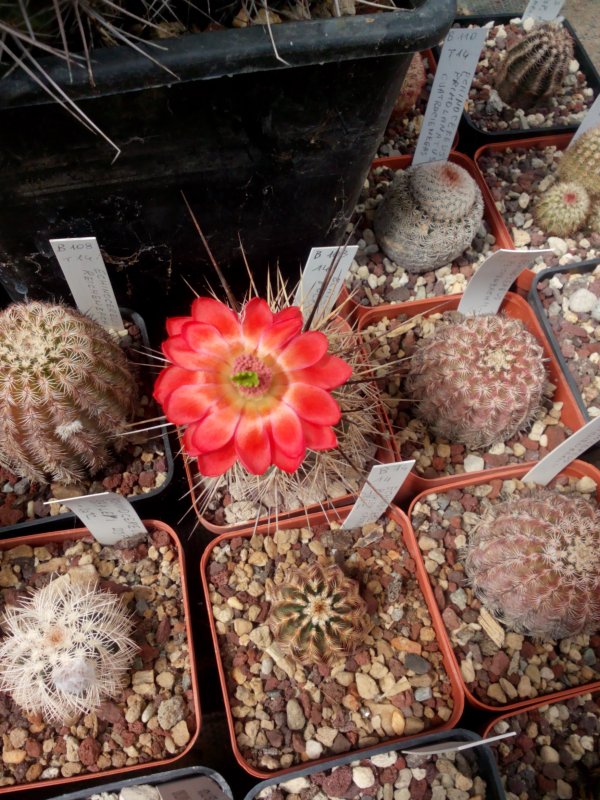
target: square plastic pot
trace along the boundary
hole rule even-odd
[[[238,764],[248,773],[259,778],[281,778],[285,776],[295,777],[303,769],[301,765],[268,772],[253,766],[243,756],[238,746],[235,728],[235,722],[229,697],[226,672],[220,652],[219,639],[213,614],[208,573],[211,554],[214,548],[234,538],[250,539],[256,534],[271,536],[278,531],[302,527],[310,528],[327,524],[331,521],[342,523],[352,508],[347,507],[325,512],[306,514],[304,519],[287,520],[248,528],[220,536],[209,544],[202,556],[200,570],[225,707],[232,748]],[[432,732],[452,729],[461,717],[464,706],[462,683],[456,662],[452,655],[450,646],[435,608],[435,600],[428,579],[418,572],[417,580],[431,618],[431,623],[443,656],[443,664],[449,680],[453,702],[453,711],[448,721]],[[407,516],[399,509],[391,505],[385,515],[401,526],[403,542],[412,557],[413,540]],[[329,765],[337,763],[335,755],[310,761],[311,768],[316,769],[321,765]],[[412,739],[406,735],[388,739],[381,747],[385,749]],[[370,748],[359,748],[349,753],[350,760],[361,757]],[[415,739],[422,740],[421,735]]]
[[[156,529],[167,532],[172,543],[177,551],[181,577],[181,596],[184,610],[186,633],[190,658],[190,677],[196,723],[196,729],[191,735],[190,740],[182,752],[175,756],[147,761],[136,765],[109,769],[91,773],[85,773],[73,776],[0,787],[0,795],[21,792],[28,792],[38,788],[57,787],[69,787],[85,781],[101,778],[120,778],[141,770],[153,770],[169,766],[182,758],[191,751],[200,733],[201,721],[201,713],[192,635],[190,603],[186,577],[184,549],[175,531],[164,522],[155,520],[143,520],[145,527],[150,530]],[[85,528],[42,533],[14,538],[0,541],[0,552],[24,545],[29,545],[34,548],[57,542],[74,541],[90,537],[89,531]],[[150,781],[147,777],[141,783]],[[89,795],[95,793],[91,788]]]
[[[546,338],[542,327],[533,310],[524,299],[516,294],[509,292],[505,296],[499,311],[505,313],[508,317],[521,320],[543,348],[548,372],[551,382],[556,388],[553,395],[554,402],[563,402],[561,421],[574,432],[585,424],[585,418],[572,393],[568,382]],[[360,318],[359,332],[384,318],[395,319],[403,315],[410,317],[421,315],[427,317],[433,314],[457,309],[462,295],[452,295],[445,298],[435,298],[407,303],[384,306],[372,309]],[[507,467],[494,467],[481,472],[464,473],[436,478],[426,478],[419,475],[414,468],[408,476],[396,497],[396,502],[404,506],[408,502],[419,492],[434,492],[438,487],[461,483],[465,477],[472,481],[484,476],[486,480],[493,478],[504,471]],[[400,455],[397,448],[393,460],[400,460]],[[528,462],[528,468],[537,462]]]
[[[522,478],[528,472],[529,466],[506,467],[485,473],[471,474],[451,483],[439,486],[434,490],[422,491],[412,500],[407,514],[410,526],[410,536],[408,542],[409,550],[415,561],[418,574],[431,585],[430,580],[411,520],[416,505],[432,492],[438,493],[468,486],[484,484],[496,479]],[[574,696],[585,691],[600,691],[600,680],[561,691],[498,706],[491,705],[482,701],[468,688],[460,670],[459,658],[452,645],[449,633],[437,604],[433,613],[438,621],[443,626],[444,634],[451,649],[455,663],[461,677],[461,683],[468,703],[473,707],[496,714],[501,708],[507,713],[527,709],[543,703]],[[596,498],[600,502],[600,472],[596,467],[579,460],[575,460],[559,474],[579,478],[587,476],[592,478],[598,486]]]

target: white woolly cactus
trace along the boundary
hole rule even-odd
[[[71,583],[69,576],[65,575],[52,581],[18,606],[6,608],[3,623],[6,635],[0,647],[0,689],[9,693],[17,705],[29,713],[41,713],[47,721],[58,723],[77,715],[88,713],[99,705],[103,698],[113,698],[120,689],[122,678],[130,667],[138,648],[130,638],[133,624],[116,595],[103,592],[95,587]]]
[[[479,188],[468,172],[458,165],[450,162],[437,162],[413,166],[397,172],[376,212],[374,219],[374,230],[380,246],[389,258],[412,273],[418,273],[446,265],[462,254],[472,242],[483,217],[483,199]]]

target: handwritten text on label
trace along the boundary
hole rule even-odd
[[[600,417],[596,417],[574,433],[557,447],[549,453],[522,478],[523,482],[530,482],[545,486],[569,464],[600,440]]]
[[[71,509],[80,519],[97,541],[105,545],[111,545],[123,540],[136,537],[147,532],[143,522],[128,500],[121,495],[110,492],[64,499],[59,502]]]
[[[374,522],[384,513],[402,485],[415,463],[414,460],[378,465],[373,467],[350,513],[346,519],[342,527],[346,529],[350,529],[364,525],[370,522]]]
[[[296,291],[294,302],[297,305],[302,305],[303,315],[305,319],[309,317],[319,295],[322,285],[333,262],[337,261],[331,279],[320,300],[314,316],[315,322],[327,316],[333,307],[339,295],[346,277],[358,248],[357,246],[346,246],[343,250],[339,247],[322,247],[312,248],[303,271],[301,281]]]
[[[548,21],[556,19],[560,12],[565,0],[530,0],[522,15],[522,19],[533,18],[539,20]]]

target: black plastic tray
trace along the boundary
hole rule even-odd
[[[511,141],[519,139],[545,135],[555,135],[565,133],[572,133],[578,129],[577,125],[522,129],[514,129],[492,132],[484,131],[475,124],[467,112],[463,111],[460,136],[462,142],[467,143],[472,152],[480,146],[501,141]],[[574,43],[574,57],[579,63],[581,71],[585,74],[588,87],[593,88],[595,98],[600,94],[600,75],[583,46],[571,24],[565,19],[563,23],[572,36]],[[518,14],[504,13],[482,15],[468,15],[456,17],[455,22],[465,27],[471,24],[482,26],[493,20],[495,24],[505,23],[519,16]],[[438,59],[440,54],[435,54]]]
[[[212,779],[227,796],[231,800],[233,800],[233,794],[228,784],[220,774],[209,768],[201,766],[190,766],[169,771],[159,772],[134,778],[99,785],[55,796],[51,800],[86,800],[93,795],[103,792],[118,792],[121,788],[143,785],[155,785],[197,776],[206,776]]]
[[[63,527],[77,524],[77,516],[71,512],[65,512],[54,516],[41,517],[20,522],[13,525],[0,527],[0,538],[7,538],[8,535],[13,536],[50,529],[59,525]],[[146,493],[126,498],[136,507],[141,503],[149,499],[154,498],[168,487],[173,477],[174,471],[174,463],[171,446],[167,432],[163,430],[160,434],[163,445],[167,468],[167,475],[162,485]],[[128,308],[120,307],[121,315],[133,322],[139,329],[144,346],[149,347],[149,337],[144,319],[136,312]]]
[[[344,756],[326,763],[299,770],[295,770],[286,775],[266,780],[260,783],[249,792],[243,800],[254,800],[261,791],[270,786],[276,785],[300,776],[307,776],[322,772],[357,761],[361,761],[386,752],[406,750],[412,747],[419,747],[442,742],[446,740],[456,740],[464,742],[481,740],[480,736],[469,730],[463,729],[450,730],[411,739],[393,747],[382,745],[362,752]],[[486,782],[486,788],[485,800],[506,800],[506,795],[502,786],[493,754],[488,746],[481,746],[472,750],[477,757],[479,768],[479,774]]]
[[[590,416],[580,391],[564,357],[539,297],[537,287],[539,282],[550,278],[556,273],[573,273],[582,274],[593,271],[600,263],[599,258],[572,265],[560,265],[546,269],[536,274],[531,286],[528,299],[535,312],[538,319],[543,328],[555,356],[558,361],[569,387],[585,417],[589,422]]]

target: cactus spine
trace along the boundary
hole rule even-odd
[[[559,182],[542,195],[535,206],[535,218],[537,223],[544,232],[562,237],[571,235],[581,228],[585,223],[590,210],[590,199],[588,193],[584,187],[577,183],[571,182]]]

